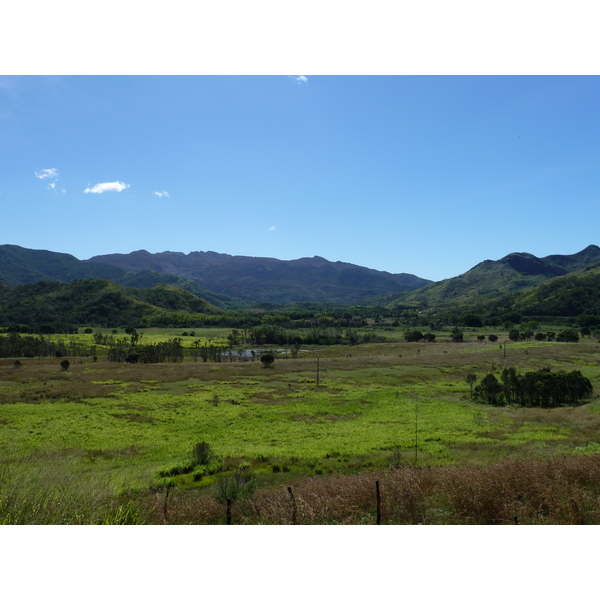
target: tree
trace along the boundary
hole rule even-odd
[[[509,332],[509,339],[512,341],[518,341],[520,338],[521,340],[521,335],[519,331],[516,329],[511,329]]]
[[[461,318],[460,322],[463,326],[470,327],[482,327],[483,324],[480,316],[472,313],[468,313]]]
[[[463,332],[458,327],[454,327],[451,334],[451,338],[453,342],[457,342],[458,343],[463,342]]]
[[[480,384],[475,388],[474,393],[475,397],[482,399],[485,403],[497,405],[503,403],[502,393],[503,389],[501,384],[493,374],[489,373],[484,378]]]
[[[422,332],[417,330],[412,330],[414,331],[407,331],[404,335],[405,340],[408,342],[418,342],[422,340],[424,336]]]
[[[470,387],[470,397],[472,401],[473,395],[473,386],[476,380],[477,380],[477,376],[471,373],[466,376],[466,381],[469,385]]]
[[[208,465],[212,457],[212,452],[210,446],[207,442],[198,442],[194,447],[192,451],[192,456],[193,462],[197,465]]]
[[[262,353],[260,359],[265,368],[269,368],[271,365],[275,360],[275,356],[273,351],[269,351]]]
[[[570,330],[565,330],[557,334],[556,341],[561,342],[579,342],[579,337],[576,331]]]
[[[227,509],[226,516],[227,525],[232,523],[232,516],[231,509],[233,502],[252,495],[256,488],[256,481],[250,470],[239,467],[232,476],[225,476],[220,478],[217,485],[217,491],[216,498],[219,503],[226,504]]]
[[[488,337],[488,340],[491,342],[496,342],[498,340],[498,336],[494,334],[490,334]]]
[[[66,359],[62,360],[64,361],[61,361],[60,365],[63,371],[67,371],[68,370],[70,366],[70,362]]]

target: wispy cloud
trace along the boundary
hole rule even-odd
[[[90,193],[101,194],[105,192],[120,192],[130,187],[130,185],[123,182],[116,181],[114,182],[99,183],[91,187],[89,187],[84,190],[85,193]]]
[[[152,193],[160,198],[167,197],[167,198],[171,196],[170,195],[167,191],[162,190],[164,191],[160,192],[156,191]]]
[[[55,168],[52,168],[48,169],[42,169],[34,172],[36,178],[41,179],[51,178],[54,179],[58,178],[59,174],[58,170]]]
[[[58,188],[56,182],[51,182],[53,183],[48,184],[48,188],[53,190],[54,192],[59,193],[66,193],[66,189],[64,188]]]
[[[277,228],[274,226],[273,226],[269,228],[268,227],[267,231],[273,231]]]
[[[297,77],[296,75],[296,80],[299,85],[308,82],[308,78],[306,76],[302,75],[298,75]]]
[[[55,168],[48,169],[42,169],[34,172],[35,177],[42,180],[47,179],[55,180],[48,183],[47,187],[52,190],[56,193],[65,193],[67,189],[61,188],[62,189],[57,188],[57,181],[59,177],[59,171]]]

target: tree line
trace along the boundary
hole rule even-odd
[[[95,355],[96,351],[94,346],[90,346],[73,341],[57,340],[50,340],[41,335],[36,336],[26,335],[22,335],[16,332],[12,332],[6,335],[0,335],[0,358],[19,357],[24,357],[28,358],[39,357],[48,357],[52,356],[57,357],[75,356],[80,357]]]
[[[579,370],[567,371],[563,370],[551,372],[548,367],[537,371],[530,371],[522,374],[518,373],[514,367],[503,368],[500,381],[491,373],[487,374],[483,379],[473,390],[473,397],[485,403],[493,405],[517,405],[527,407],[555,407],[567,405],[577,405],[583,400],[590,397],[593,391],[593,387],[589,379],[583,376]],[[467,381],[471,386],[477,378],[473,375],[467,376]]]

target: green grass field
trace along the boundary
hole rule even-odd
[[[505,356],[498,343],[471,341],[463,343],[394,343],[307,349],[296,358],[278,358],[270,369],[258,361],[211,363],[195,362],[188,358],[182,363],[145,365],[106,362],[103,358],[71,358],[69,370],[62,372],[59,359],[21,359],[22,367],[15,368],[11,359],[0,360],[1,491],[24,481],[42,481],[51,488],[53,479],[64,481],[63,490],[100,484],[110,499],[129,492],[143,493],[169,485],[212,494],[215,475],[194,479],[192,472],[163,478],[159,473],[190,462],[193,445],[207,441],[227,473],[242,463],[252,468],[263,487],[293,481],[298,477],[349,473],[402,466],[486,465],[504,459],[549,457],[564,454],[596,454],[600,448],[600,404],[596,398],[582,406],[547,409],[484,406],[471,401],[466,375],[474,372],[480,380],[487,372],[499,372],[506,366],[515,366],[520,370],[544,368],[579,369],[600,389],[599,347],[595,339],[576,343],[510,343]],[[144,331],[144,340],[169,339],[174,331]],[[230,330],[210,331],[212,339],[225,339]],[[317,356],[320,370],[317,387]]]

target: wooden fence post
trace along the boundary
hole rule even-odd
[[[169,493],[171,489],[171,485],[167,485],[166,490],[163,506],[163,521],[165,524],[168,523],[168,501]]]
[[[381,502],[380,487],[380,483],[377,479],[375,483],[376,487],[376,491],[377,513],[377,517],[376,524],[379,525],[381,524]]]
[[[294,525],[297,524],[297,508],[295,498],[293,492],[292,487],[288,487],[287,489],[292,503],[292,522]]]
[[[227,497],[226,502],[226,524],[231,526],[232,522],[232,514],[231,510],[232,504],[232,499]]]

